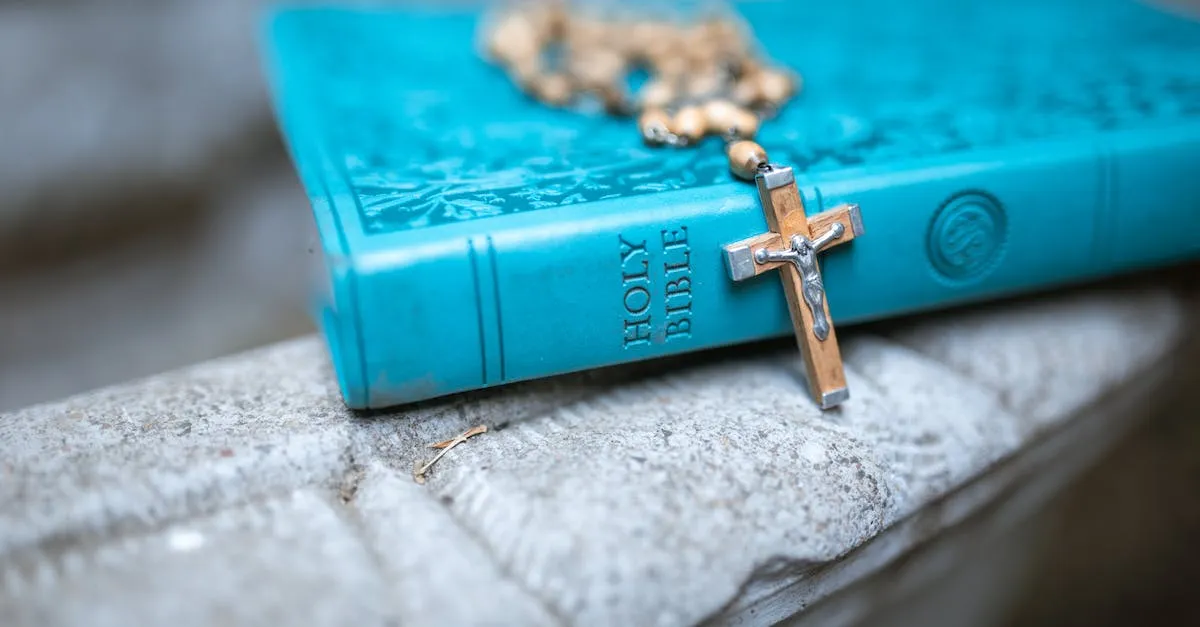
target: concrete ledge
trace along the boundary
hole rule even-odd
[[[992,468],[1064,428],[1081,407],[1134,380],[1170,351],[1184,328],[1181,301],[1165,288],[1139,291],[1094,291],[917,321],[888,329],[844,333],[853,397],[841,411],[821,414],[805,398],[797,355],[784,346],[698,356],[685,368],[655,364],[576,375],[374,415],[355,415],[341,407],[320,341],[311,338],[0,416],[0,624],[256,623],[293,624],[688,624],[750,608],[791,588],[809,590],[780,609],[781,617],[847,587],[928,534],[934,534],[1002,492],[983,492],[959,505],[961,515],[928,517],[922,534],[904,533],[905,524]],[[422,487],[408,482],[414,463],[431,456],[426,446],[480,423],[494,427],[444,456]],[[873,567],[854,566],[858,549],[879,536],[892,539]],[[840,578],[818,578],[844,565]],[[1020,472],[996,485],[1022,481]]]

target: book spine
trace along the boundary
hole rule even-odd
[[[501,216],[410,233],[410,243],[354,260],[357,356],[343,350],[334,360],[357,360],[364,389],[346,391],[351,406],[382,407],[522,380],[790,334],[790,320],[779,280],[771,272],[741,284],[729,280],[721,246],[766,231],[765,221],[752,187],[734,184]],[[1068,283],[1200,255],[1200,175],[1200,129],[1114,135],[1088,143],[1047,144],[1036,151],[977,153],[902,171],[848,171],[798,181],[809,214],[847,202],[860,204],[865,230],[863,236],[822,256],[825,284],[834,322],[845,324],[922,311]]]

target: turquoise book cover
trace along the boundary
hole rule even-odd
[[[791,324],[781,285],[771,274],[735,284],[728,276],[722,246],[767,230],[754,186],[734,179],[716,139],[688,149],[647,148],[630,119],[549,108],[528,98],[478,53],[477,30],[484,16],[471,9],[405,6],[385,8],[277,8],[263,23],[265,65],[280,126],[308,194],[317,235],[312,254],[321,276],[319,316],[348,406],[381,407],[578,370],[787,335]],[[1132,0],[910,0],[734,3],[768,58],[803,75],[805,88],[757,137],[775,161],[793,167],[809,214],[844,203],[859,204],[866,235],[821,257],[831,316],[840,325],[936,309],[1103,277],[1200,257],[1200,22]]]

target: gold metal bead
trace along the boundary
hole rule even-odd
[[[500,17],[491,31],[488,40],[488,52],[494,58],[509,63],[515,63],[538,57],[541,51],[541,39],[533,22],[521,13],[510,13]]]
[[[626,51],[632,57],[638,60],[648,60],[651,56],[651,51],[655,49],[657,43],[661,38],[663,30],[667,28],[664,24],[650,21],[637,21],[632,24],[623,38]]]
[[[565,75],[558,73],[542,74],[531,81],[530,87],[534,96],[545,103],[556,106],[562,106],[569,103],[573,95],[573,88],[571,82]]]
[[[616,83],[625,70],[625,59],[619,54],[610,50],[600,48],[587,51],[585,55],[574,57],[570,64],[570,71],[578,82],[586,89],[600,90],[608,87]]]
[[[710,100],[702,106],[706,118],[707,128],[709,132],[720,135],[725,133],[735,124],[736,106],[732,103],[723,99]]]
[[[700,107],[694,106],[687,106],[680,109],[674,116],[670,127],[672,132],[689,143],[693,143],[703,138],[707,125],[704,113]]]
[[[537,57],[518,60],[510,63],[507,66],[509,74],[514,82],[523,88],[527,90],[531,89],[532,84],[543,74],[543,66],[541,60]]]
[[[694,98],[702,98],[711,96],[720,91],[723,85],[720,75],[714,71],[701,71],[691,76],[687,83],[687,89],[688,95]]]
[[[738,177],[745,180],[753,181],[759,170],[759,166],[768,162],[767,152],[758,143],[748,140],[741,140],[730,144],[727,149],[727,154],[731,171]]]
[[[544,39],[553,40],[560,40],[565,33],[569,17],[566,9],[561,2],[543,2],[530,7],[530,18],[537,28],[539,33]]]
[[[661,76],[670,79],[678,79],[683,77],[688,73],[689,65],[686,59],[678,56],[668,56],[663,58],[657,58],[653,59],[652,63],[654,71]]]
[[[727,131],[732,137],[737,137],[749,139],[755,137],[760,127],[761,122],[759,116],[752,112],[744,108],[738,107],[734,123]]]
[[[758,81],[753,78],[744,78],[736,83],[732,91],[731,97],[733,101],[740,105],[747,106],[752,106],[761,101],[761,94]]]
[[[592,17],[575,17],[567,22],[564,29],[566,39],[571,47],[588,48],[604,48],[611,31],[602,20]]]
[[[759,127],[759,117],[750,111],[727,100],[719,99],[710,101],[703,106],[709,132],[716,135],[737,137],[749,139],[755,135]]]
[[[744,51],[746,47],[741,25],[730,19],[709,19],[705,24],[709,40],[717,49],[727,54]]]
[[[650,108],[643,111],[638,120],[639,129],[644,141],[651,145],[661,145],[667,142],[673,118],[660,108]]]
[[[749,54],[739,58],[736,66],[735,71],[739,78],[743,80],[748,80],[752,79],[765,69],[760,60]]]
[[[645,55],[648,61],[661,73],[666,66],[675,67],[682,64],[681,72],[687,67],[686,48],[682,35],[678,28],[665,26],[655,31],[653,38],[648,41]]]
[[[703,24],[690,27],[681,33],[682,51],[695,68],[715,68],[718,55],[722,52],[717,48],[716,41],[711,38],[709,29]]]
[[[795,93],[796,82],[790,74],[772,69],[765,69],[757,74],[755,78],[762,99],[768,103],[776,106],[780,106]]]
[[[647,108],[665,108],[674,102],[677,96],[675,88],[671,81],[666,80],[662,78],[655,78],[647,82],[639,91],[639,97],[642,107]]]

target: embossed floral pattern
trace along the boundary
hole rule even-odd
[[[1123,0],[1032,1],[950,3],[918,0],[906,3],[872,2],[872,20],[863,20],[854,2],[744,7],[767,52],[804,72],[807,90],[782,116],[767,123],[761,140],[774,159],[810,173],[873,165],[1034,140],[1200,119],[1200,28]],[[319,141],[356,196],[366,231],[377,233],[732,182],[716,141],[692,150],[659,150],[642,147],[631,122],[585,112],[554,111],[524,100],[506,79],[479,59],[469,46],[473,19],[452,19],[437,34],[422,33],[399,14],[319,12],[294,35],[327,43],[312,46],[311,73],[321,78],[308,96],[325,134]],[[437,65],[413,62],[422,55],[442,58]],[[788,20],[776,19],[769,10],[788,11]],[[813,25],[793,32],[799,22]]]

